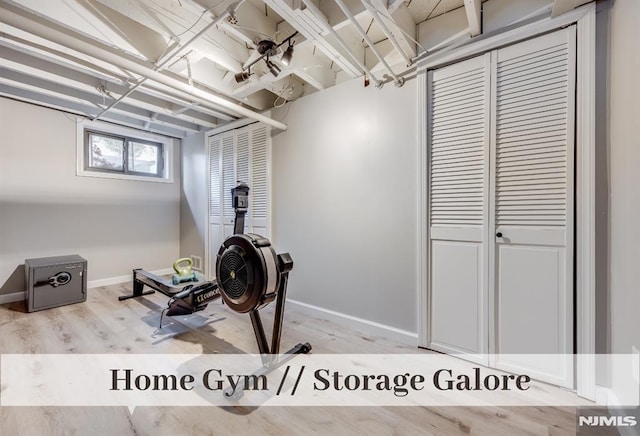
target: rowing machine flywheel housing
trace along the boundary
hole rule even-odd
[[[221,295],[225,303],[234,311],[244,313],[259,309],[275,300],[280,279],[277,256],[269,240],[260,235],[250,234],[234,234],[226,239],[218,252],[216,266],[216,274]]]

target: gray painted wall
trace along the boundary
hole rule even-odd
[[[199,134],[190,136],[182,140],[181,151],[182,173],[183,177],[181,189],[180,206],[180,257],[188,257],[192,255],[200,256],[204,263],[205,245],[205,234],[207,215],[207,184],[206,177],[207,165],[205,144],[206,138],[204,132]]]
[[[174,146],[176,182],[171,184],[120,180],[76,176],[76,117],[60,112],[0,97],[0,128],[2,139],[0,146],[0,294],[24,291],[23,265],[26,258],[71,254],[78,254],[89,260],[88,279],[95,280],[130,274],[132,268],[140,266],[150,270],[169,268],[179,253],[179,148],[177,139]]]
[[[295,263],[290,278],[288,296],[295,300],[412,332],[417,332],[416,296],[417,292],[416,239],[418,170],[416,80],[409,81],[401,89],[388,84],[383,90],[364,88],[362,80],[353,80],[296,101],[289,106],[274,112],[274,118],[283,120],[289,126],[286,131],[273,133],[273,238],[277,251],[290,251]]]
[[[600,354],[606,354],[611,352],[610,335],[610,287],[609,242],[610,238],[609,223],[609,193],[610,189],[609,158],[609,111],[608,107],[609,93],[609,72],[610,66],[609,51],[609,8],[606,7],[596,14],[596,122],[595,130],[596,134],[596,178],[598,182],[596,186],[596,269],[595,273],[596,283],[596,325],[603,327],[596,329],[596,352]],[[605,386],[609,385],[609,369],[604,365],[597,365],[596,383]]]
[[[611,325],[611,353],[637,353],[640,348],[640,156],[640,137],[637,130],[640,120],[640,51],[638,47],[638,29],[640,25],[640,3],[636,0],[615,0],[609,12],[609,81],[608,117],[609,179],[609,246]],[[621,399],[629,396],[638,398],[637,387],[627,382],[622,371],[611,370],[611,387],[615,395]]]

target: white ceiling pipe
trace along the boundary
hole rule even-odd
[[[404,83],[404,78],[400,77],[396,75],[380,53],[377,49],[374,44],[364,30],[357,21],[353,15],[346,6],[342,0],[335,0],[336,3],[347,17],[352,23],[358,32],[369,46],[374,54],[387,70],[393,79],[396,86],[402,86]]]
[[[412,64],[411,60],[401,47],[395,37],[380,17],[381,13],[372,5],[366,0],[361,0],[361,2],[370,13],[383,32],[387,38],[391,43],[395,49],[402,57],[405,61],[408,67]]]
[[[110,46],[99,41],[94,40],[80,33],[45,19],[40,16],[10,4],[3,2],[2,7],[3,11],[0,20],[8,25],[95,58],[167,86],[199,98],[211,105],[224,108],[236,114],[262,122],[280,130],[286,130],[287,126],[282,123],[232,102],[210,92],[195,88],[184,82],[156,71],[148,66],[142,61],[131,56],[127,57],[125,53],[120,54]]]
[[[223,13],[208,24],[184,44],[178,47],[170,53],[158,60],[158,64],[153,70],[160,71],[175,58],[181,54],[207,31],[212,27],[216,25],[228,17],[243,0],[241,0],[238,4],[232,5]],[[149,78],[145,76],[140,79],[118,98],[96,115],[92,117],[93,121],[97,120],[104,114],[114,107],[130,95]]]
[[[323,15],[316,5],[310,0],[302,0],[305,5],[323,24],[326,30],[332,34],[342,48],[358,66],[363,71],[370,77],[376,87],[381,88],[384,83],[378,80],[368,67],[353,54],[350,49],[331,24],[325,22],[321,18]]]

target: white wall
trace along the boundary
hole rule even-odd
[[[416,81],[409,81],[401,89],[389,84],[381,90],[363,87],[362,80],[353,80],[306,97],[274,113],[274,118],[287,122],[288,130],[273,134],[273,214],[274,244],[278,252],[289,251],[294,259],[294,268],[290,276],[289,297],[302,302],[412,332],[417,332],[417,242],[416,238],[418,169],[417,112]]]
[[[200,256],[204,263],[205,245],[205,237],[207,205],[207,186],[206,175],[207,167],[205,140],[205,132],[190,136],[182,140],[181,148],[182,178],[180,205],[180,257],[188,257],[192,255]]]
[[[615,0],[610,11],[609,58],[609,173],[610,198],[609,205],[610,245],[611,352],[616,353],[631,353],[640,349],[640,139],[638,127],[640,123],[640,51],[637,44],[640,39],[640,3],[636,0]],[[611,388],[618,399],[630,395],[638,395],[637,386],[629,385],[620,374],[614,370],[611,375]],[[632,387],[636,392],[629,392]]]
[[[130,274],[132,268],[141,267],[151,270],[169,268],[179,253],[179,149],[177,139],[174,148],[174,184],[143,182],[76,176],[76,118],[61,112],[0,97],[0,293],[4,294],[24,291],[23,265],[26,258],[71,254],[79,254],[88,260],[88,280],[95,280]]]

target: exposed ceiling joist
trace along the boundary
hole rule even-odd
[[[0,96],[11,98],[15,98],[19,95],[19,100],[71,113],[82,116],[96,109],[92,106],[55,97],[45,95],[41,93],[23,90],[4,84],[0,84]],[[168,127],[153,123],[146,128],[144,127],[146,123],[131,117],[125,116],[115,113],[109,113],[105,120],[122,125],[178,138],[186,136],[184,130],[173,129]]]
[[[249,1],[245,1],[242,5],[237,8],[235,15],[235,24],[228,21],[222,24],[224,31],[233,34],[233,36],[252,47],[256,38],[269,38],[276,40],[276,36],[282,38],[288,35],[277,35],[278,29],[278,21],[273,17],[266,16],[263,10],[261,10]],[[191,2],[194,0],[186,0]]]
[[[43,55],[35,56],[27,52],[26,48],[19,44],[15,44],[6,40],[0,40],[0,56],[3,60],[3,64],[10,68],[23,73],[35,75],[49,80],[53,82],[65,84],[89,91],[96,91],[98,84],[102,84],[109,92],[120,95],[126,92],[128,84],[124,79],[106,75],[97,77],[90,72],[74,63],[70,64],[61,62],[54,57]],[[194,102],[170,96],[172,95],[165,92],[155,91],[150,87],[141,87],[129,97],[135,104],[150,110],[162,110],[172,105],[189,106]],[[198,112],[192,112],[179,116],[184,120],[205,125],[218,125],[219,119],[229,121],[236,119],[225,114],[200,107]]]
[[[94,93],[78,89],[58,83],[52,83],[41,78],[23,74],[0,67],[0,82],[4,84],[12,86],[19,89],[37,92],[64,100],[75,101],[85,103],[98,109],[84,114],[88,117],[92,117],[100,110],[113,101],[113,98],[105,95],[97,95]],[[194,133],[200,131],[199,125],[173,117],[144,109],[135,105],[124,103],[115,107],[111,111],[143,121],[148,120],[154,113],[157,114],[156,119],[158,124]]]
[[[129,4],[130,4],[132,8],[137,8],[143,15],[138,18],[141,23],[152,29],[158,28],[160,33],[164,35],[173,35],[171,30],[158,16],[149,6],[144,0],[129,0]],[[108,7],[114,7],[110,3]],[[146,17],[147,19],[143,18]]]
[[[133,8],[126,2],[119,1],[113,2],[106,0],[92,0],[117,8],[123,13],[133,14],[136,20],[143,20],[152,30],[161,34],[168,40],[172,39],[183,43],[188,40],[214,19],[214,15],[201,6],[195,7],[187,0],[182,1],[183,7],[175,7],[175,2],[164,2],[156,0],[152,2],[140,0],[146,7],[144,11],[137,8]],[[193,48],[197,50],[210,59],[230,71],[239,69],[243,60],[248,54],[246,46],[238,41],[230,37],[215,27],[208,30],[206,36],[193,43]],[[148,15],[156,16],[155,20],[149,20]],[[169,28],[171,33],[166,33]]]
[[[301,44],[300,46],[296,45],[295,50],[295,54],[289,66],[291,67],[295,75],[306,82],[317,90],[322,90],[335,84],[336,78],[335,72],[331,69],[329,60],[325,57],[314,53],[313,47],[309,44]]]
[[[264,116],[260,112],[308,93],[327,88],[340,81],[366,75],[375,86],[382,86],[391,76],[398,86],[403,83],[399,73],[414,61],[421,43],[433,49],[482,32],[482,0],[254,0],[59,0],[54,2],[39,0],[0,0],[0,79],[5,88],[22,94],[18,97],[26,101],[39,92],[52,108],[63,101],[75,104],[72,112],[77,113],[81,108],[91,114],[105,109],[114,110],[113,117],[140,128],[171,129],[172,133],[189,134],[249,116],[284,129],[283,124]],[[249,79],[237,84],[234,75],[259,57],[258,43],[262,41],[285,42],[295,32],[292,57],[284,64],[280,58],[287,45],[270,54],[268,59],[282,71],[275,77],[262,60],[251,67]],[[434,23],[436,32],[417,42],[417,23],[444,14],[452,19]],[[556,17],[590,0],[550,0],[548,8]],[[528,9],[508,1],[491,1],[491,7],[509,9],[513,15]],[[25,75],[21,83],[18,75]]]
[[[48,39],[37,36],[0,21],[0,44],[5,46],[9,42],[19,47],[21,51],[39,58],[53,59],[55,63],[72,66],[74,69],[88,73],[104,79],[117,78],[122,83],[128,83],[137,80],[139,76],[102,60],[96,59],[71,49],[65,45],[56,43]]]
[[[144,57],[152,62],[158,59],[166,49],[167,45],[166,39],[159,33],[144,25],[130,17],[113,9],[108,7],[96,0],[85,0],[81,2],[76,1],[78,9],[83,8],[93,17],[101,22],[115,33],[125,40],[133,47]]]
[[[401,52],[407,55],[407,57],[412,58],[416,56],[416,45],[414,41],[416,38],[416,26],[409,11],[403,2],[391,12],[386,9],[386,0],[363,0],[363,2],[368,2],[374,10],[374,12],[379,19],[383,26],[387,27],[391,33],[392,38],[398,43]]]
[[[105,44],[46,19],[29,11],[11,4],[2,3],[2,20],[10,25],[26,32],[64,45],[83,54],[109,62],[123,69],[187,93],[191,93],[203,100],[209,105],[217,106],[238,115],[261,121],[279,129],[286,129],[285,125],[268,117],[250,110],[216,94],[191,86],[186,82],[157,71],[140,60],[112,48]]]
[[[467,17],[468,25],[469,32],[471,36],[476,36],[480,35],[481,31],[481,0],[464,0],[464,5]]]
[[[584,1],[576,0],[554,0],[551,15],[552,18],[556,17],[572,10],[578,6],[584,3]]]
[[[187,66],[189,83],[193,86],[193,80],[191,72],[190,62],[188,56],[192,51],[188,48],[210,29],[228,17],[232,11],[226,11],[217,17],[192,37],[181,45],[167,51],[168,46],[157,59],[154,70],[158,72],[167,66],[172,65],[184,59]],[[105,113],[113,108],[124,100],[147,81],[149,77],[145,76],[138,80],[108,106],[104,108],[101,112],[94,116],[93,120],[98,119]]]
[[[404,78],[398,76],[386,60],[385,55],[378,50],[375,43],[357,20],[357,19],[350,10],[343,0],[335,0],[335,2],[349,19],[357,31],[367,44],[368,48],[370,48],[374,55],[393,79],[396,86],[402,86],[404,82]]]
[[[306,8],[294,7],[288,2],[284,0],[264,0],[264,2],[280,15],[310,42],[311,42],[329,58],[334,62],[344,71],[352,77],[357,77],[363,73],[356,64],[352,61],[348,55],[332,45],[324,38],[323,34],[327,33],[326,26],[329,25],[326,17],[313,13]]]

